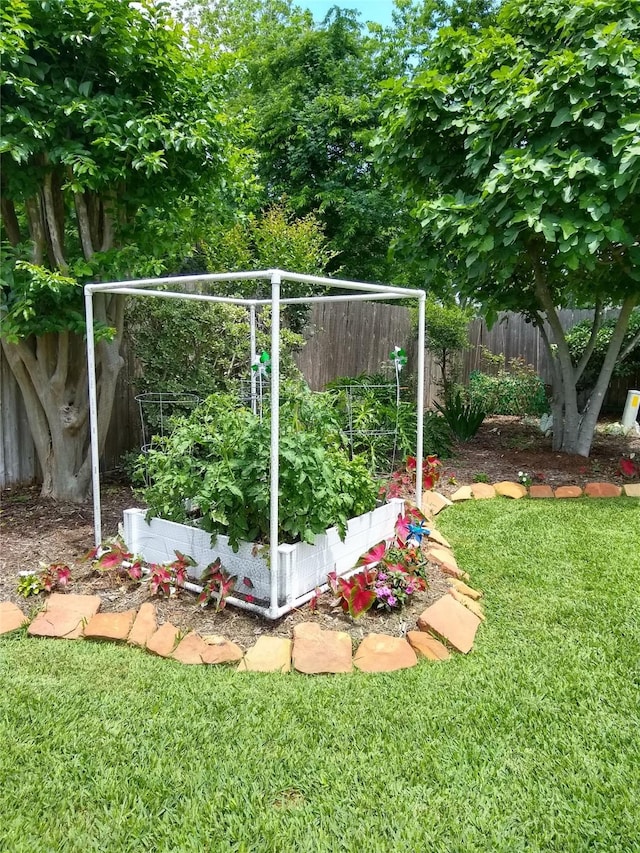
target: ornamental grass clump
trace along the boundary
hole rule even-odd
[[[270,525],[270,412],[265,412],[263,418],[240,406],[232,395],[217,394],[210,397],[188,416],[177,422],[171,435],[157,440],[157,446],[140,459],[139,471],[149,484],[140,491],[148,507],[147,518],[156,516],[181,523],[195,523],[215,535],[221,533],[228,535],[231,546],[237,551],[240,541],[268,542]],[[312,543],[315,535],[334,525],[344,538],[348,520],[376,508],[377,486],[362,457],[350,458],[345,437],[340,427],[330,400],[322,395],[315,395],[300,383],[286,383],[281,391],[279,454],[279,542],[292,543],[301,540]]]

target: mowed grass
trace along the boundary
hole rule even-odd
[[[458,559],[485,594],[487,620],[470,655],[393,674],[315,677],[242,674],[222,668],[183,667],[128,648],[17,637],[0,641],[0,849],[14,853],[48,851],[359,851],[509,851],[639,851],[640,838],[640,501],[624,499],[609,501],[485,501],[456,507],[439,516],[439,528],[453,541]]]

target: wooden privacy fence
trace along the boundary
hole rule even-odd
[[[396,305],[360,302],[317,304],[313,307],[306,345],[296,358],[298,365],[310,386],[317,391],[337,377],[380,372],[390,365],[389,353],[397,345],[404,348],[408,355],[407,376],[415,369],[417,344],[409,309]],[[480,318],[471,322],[469,332],[472,347],[464,352],[461,361],[462,382],[466,383],[472,370],[481,369],[492,372],[482,360],[482,347],[494,353],[503,353],[507,359],[520,356],[533,366],[547,384],[551,382],[550,364],[538,331],[519,314],[508,313],[501,316],[491,331]],[[0,487],[38,480],[39,468],[20,393],[0,348]],[[135,402],[135,362],[132,352],[125,347],[125,364],[119,378],[103,463],[107,471],[119,467],[123,453],[141,446],[139,411]],[[620,418],[628,388],[640,388],[640,373],[612,383],[604,405]],[[425,403],[429,408],[438,398],[439,369],[427,352],[425,362]],[[563,328],[567,329],[591,315],[590,311],[560,311]]]

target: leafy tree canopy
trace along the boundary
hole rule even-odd
[[[444,29],[415,77],[390,83],[384,129],[377,142],[378,154],[414,198],[414,214],[420,225],[420,238],[435,267],[445,258],[457,267],[459,288],[485,305],[489,318],[500,308],[526,311],[541,325],[544,313],[557,344],[557,398],[570,414],[565,449],[585,448],[593,414],[599,407],[632,309],[640,297],[640,210],[634,198],[640,173],[640,16],[633,0],[511,0],[500,9],[495,26],[479,29]],[[604,303],[623,305],[590,416],[580,427],[584,434],[577,440],[579,418],[575,409],[575,384],[585,365],[573,365],[554,309],[557,305],[597,304],[596,325]]]

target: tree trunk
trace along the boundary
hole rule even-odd
[[[600,412],[622,345],[632,311],[639,300],[638,295],[629,296],[623,303],[596,385],[583,411],[578,408],[577,384],[595,344],[595,334],[601,322],[601,312],[598,306],[594,316],[594,329],[584,354],[577,367],[573,366],[565,335],[549,293],[545,293],[543,286],[537,289],[541,305],[544,309],[553,340],[549,337],[541,322],[539,327],[552,367],[552,380],[553,450],[588,457]]]
[[[41,496],[80,503],[88,497],[91,480],[91,454],[88,415],[88,395],[85,342],[82,337],[66,332],[10,343],[2,339],[3,350],[24,398],[28,420],[43,476]],[[104,447],[111,414],[117,379],[124,360],[119,354],[121,331],[113,341],[100,341],[96,348],[98,381],[99,417],[98,429],[101,452]],[[100,313],[105,318],[108,312],[101,306]],[[106,296],[99,294],[95,298],[104,302]]]

